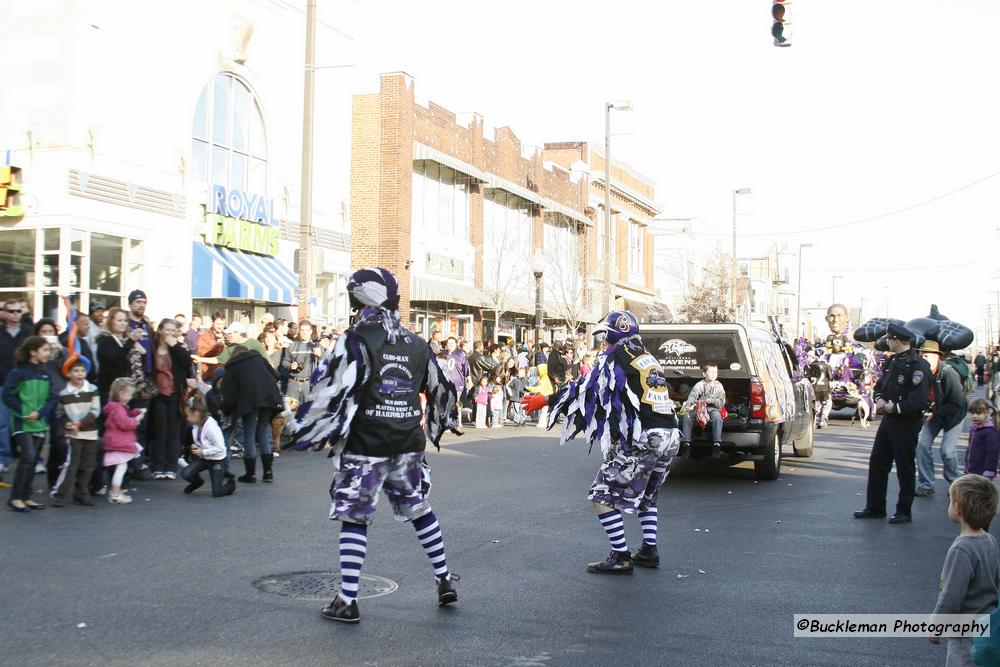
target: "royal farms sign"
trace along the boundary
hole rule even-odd
[[[237,189],[230,189],[217,185],[212,185],[205,210],[205,241],[211,244],[251,253],[273,256],[277,255],[280,236],[278,224],[274,216],[274,201],[257,194],[249,194]]]

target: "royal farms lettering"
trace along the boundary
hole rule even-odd
[[[274,201],[257,194],[249,194],[237,189],[230,189],[217,185],[211,185],[209,200],[206,204],[205,228],[205,238],[208,243],[246,252],[274,256],[278,251],[280,233],[277,221],[274,216]]]

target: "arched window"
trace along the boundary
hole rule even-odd
[[[196,181],[241,189],[246,192],[266,196],[267,146],[262,112],[257,97],[242,80],[229,73],[220,73],[203,89],[196,107],[192,135],[192,176]]]

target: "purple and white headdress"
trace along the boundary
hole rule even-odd
[[[360,311],[357,323],[368,323],[381,325],[387,333],[387,339],[390,344],[395,343],[397,337],[404,334],[398,310],[399,293],[398,284],[392,273],[385,269],[375,267],[360,269],[354,272],[348,281],[347,288],[352,305]]]

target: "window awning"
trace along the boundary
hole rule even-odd
[[[477,307],[486,307],[486,300],[480,290],[472,286],[414,276],[411,280],[410,301],[435,301],[459,304]]]
[[[593,226],[593,221],[582,213],[547,198],[543,198],[542,207],[548,211],[561,214],[569,218],[588,226]]]
[[[486,174],[477,168],[463,161],[448,154],[418,142],[414,142],[413,151],[413,160],[429,160],[449,167],[457,171],[472,177],[482,182],[486,182],[488,178]]]
[[[260,256],[194,242],[192,261],[192,298],[241,299],[289,305],[296,304],[298,280],[296,274],[274,257]]]
[[[658,301],[654,301],[650,303],[631,300],[626,298],[624,301],[625,308],[634,314],[640,323],[672,323],[673,319],[673,315],[667,304]]]

